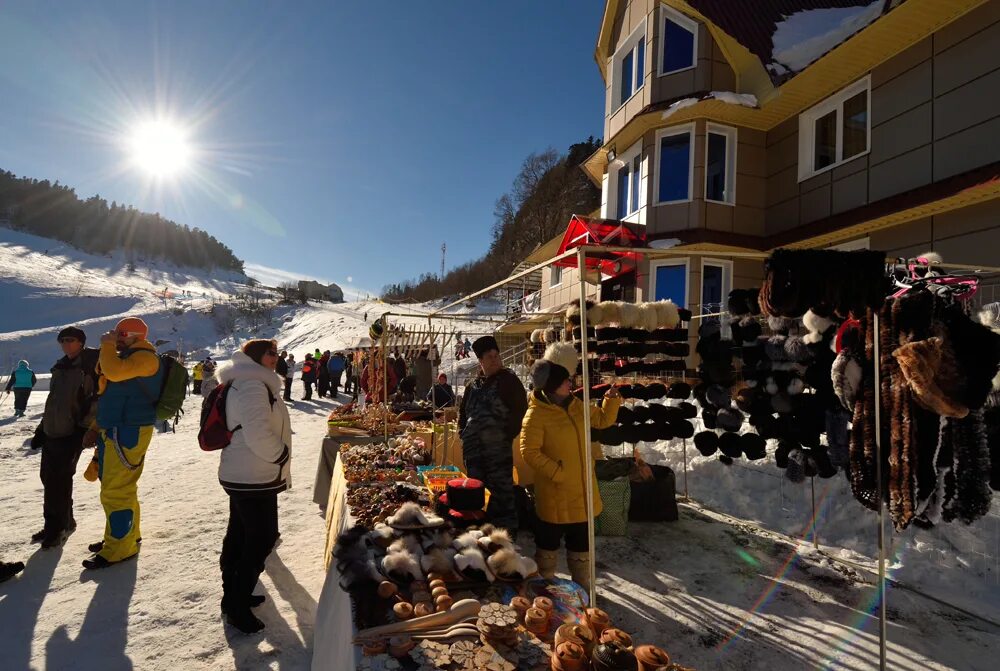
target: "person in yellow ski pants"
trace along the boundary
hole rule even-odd
[[[97,446],[101,492],[100,499],[106,515],[104,538],[100,555],[110,563],[133,557],[139,550],[138,541],[141,537],[140,524],[140,508],[137,494],[138,482],[143,470],[145,456],[153,434],[153,426],[125,427],[100,431]]]

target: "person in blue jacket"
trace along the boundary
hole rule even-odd
[[[28,361],[24,360],[20,360],[16,369],[11,374],[5,389],[8,394],[13,390],[14,396],[14,417],[24,417],[27,403],[32,391],[37,382],[37,378],[34,372],[30,369]]]
[[[336,352],[331,356],[327,365],[330,376],[330,383],[332,396],[335,400],[338,395],[342,377],[346,367],[346,360],[341,352]]]

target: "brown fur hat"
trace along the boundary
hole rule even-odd
[[[907,383],[911,389],[915,400],[924,408],[942,416],[962,418],[968,415],[969,408],[961,404],[957,399],[961,394],[961,385],[953,352],[939,336],[907,344],[895,350],[893,354]]]

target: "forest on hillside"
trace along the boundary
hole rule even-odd
[[[93,254],[105,254],[118,250],[123,250],[131,261],[137,258],[159,258],[181,266],[243,271],[243,261],[236,257],[231,249],[203,230],[178,224],[157,214],[146,213],[129,206],[110,203],[96,195],[82,201],[72,188],[48,181],[19,177],[10,172],[0,170],[0,221],[8,220],[10,228],[41,236],[56,239]]]
[[[383,300],[402,300],[427,301],[446,296],[470,293],[494,283],[508,276],[514,267],[536,248],[564,229],[573,214],[587,215],[600,206],[601,190],[593,184],[579,166],[602,145],[600,140],[590,137],[586,141],[572,145],[564,155],[551,148],[541,153],[533,153],[526,158],[509,191],[498,198],[494,207],[491,245],[483,257],[449,270],[443,277],[428,272],[418,278],[384,286],[382,293]]]

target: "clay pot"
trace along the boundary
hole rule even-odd
[[[406,657],[416,644],[409,635],[405,635],[390,637],[388,648],[389,654],[398,659]]]
[[[366,656],[374,656],[382,654],[387,651],[387,645],[384,639],[367,643],[363,647],[363,654]]]
[[[586,656],[590,656],[595,645],[595,638],[593,633],[588,627],[578,624],[563,624],[557,630],[554,639],[554,646],[557,647],[564,642],[571,642],[581,646],[584,650]]]
[[[610,618],[606,612],[598,608],[588,608],[585,612],[585,623],[593,632],[595,636],[595,640],[599,639],[604,630],[610,626]]]
[[[548,613],[541,609],[532,607],[526,611],[525,618],[525,627],[530,631],[540,637],[542,637],[547,633],[549,626],[549,618]]]
[[[612,643],[627,649],[632,648],[633,644],[632,637],[627,633],[619,629],[613,628],[607,628],[602,633],[599,639],[599,643],[607,644]]]
[[[453,604],[453,598],[449,595],[445,594],[438,597],[435,601],[435,606],[437,611],[439,612],[448,610]]]
[[[552,600],[546,597],[536,597],[533,602],[533,607],[543,610],[547,613],[551,613],[554,607]]]
[[[663,671],[672,663],[667,652],[653,645],[643,645],[635,649],[635,654],[638,664],[639,671]]]
[[[523,623],[525,615],[528,609],[532,607],[530,600],[521,596],[517,596],[512,598],[509,605],[517,611],[519,622]]]
[[[414,607],[410,604],[405,602],[401,602],[394,605],[393,612],[398,620],[402,621],[411,619],[414,615]]]
[[[584,665],[587,661],[583,648],[575,643],[569,642],[564,642],[555,649],[552,658],[552,667],[553,671],[579,671],[584,668]]]

